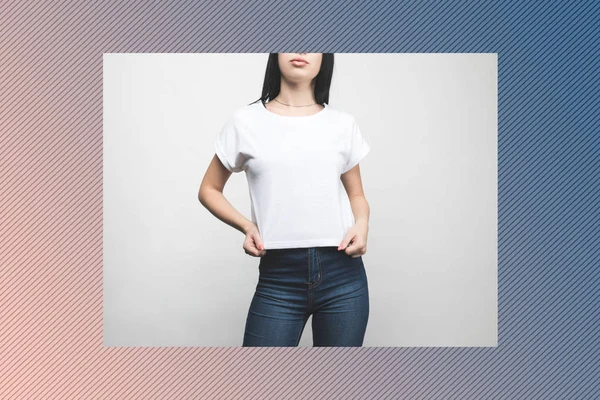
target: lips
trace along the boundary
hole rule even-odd
[[[303,63],[307,64],[309,63],[305,60],[301,58],[295,58],[290,61],[290,62]]]

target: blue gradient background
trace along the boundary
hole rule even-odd
[[[1,95],[0,118],[0,305],[0,398],[306,398],[577,399],[598,398],[599,222],[599,2],[315,2],[67,2],[51,4],[5,1],[0,15]],[[102,348],[102,54],[112,52],[210,52],[229,53],[292,51],[348,53],[499,53],[499,344],[497,348],[244,349],[240,348]]]

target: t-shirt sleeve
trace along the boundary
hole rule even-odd
[[[348,156],[344,168],[343,173],[347,172],[359,163],[369,153],[370,149],[370,145],[368,141],[362,133],[355,119],[353,119],[352,123]]]
[[[224,124],[215,139],[214,144],[215,153],[225,167],[227,169],[232,172],[240,172],[244,170],[245,157],[241,150],[243,136],[239,126],[234,116],[230,116]]]

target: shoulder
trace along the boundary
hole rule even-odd
[[[232,112],[232,117],[239,120],[250,119],[255,117],[260,110],[259,108],[264,106],[259,102],[255,102],[257,103],[246,104],[235,107]]]
[[[252,118],[253,111],[250,107],[254,105],[245,105],[239,106],[240,105],[233,107],[226,116],[223,127],[223,130],[234,132],[238,133],[243,130],[242,128],[248,124]]]
[[[355,116],[351,112],[333,107],[328,105],[328,111],[330,116],[335,119],[341,124],[345,126],[352,126],[355,122]]]
[[[354,119],[354,115],[350,112],[346,110],[342,109],[329,105],[327,105],[327,108],[330,115],[341,120],[346,122],[355,120]]]
[[[228,123],[237,127],[245,126],[251,124],[256,118],[260,110],[257,109],[258,106],[262,106],[261,102],[237,106],[230,112],[228,119]]]

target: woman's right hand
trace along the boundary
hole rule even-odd
[[[253,222],[246,232],[246,236],[243,245],[246,254],[257,257],[262,257],[266,252],[256,224]]]

